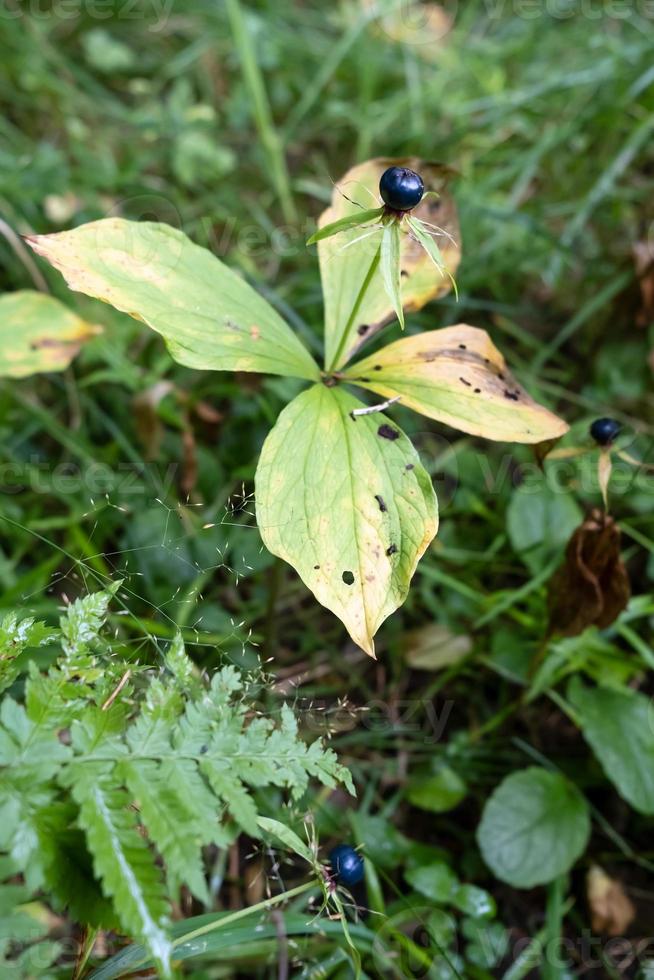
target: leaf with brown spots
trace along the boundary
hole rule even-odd
[[[320,602],[341,618],[354,642],[374,657],[373,638],[381,623],[404,602],[417,562],[437,532],[437,503],[432,484],[408,438],[395,426],[386,426],[393,434],[392,438],[380,434],[379,417],[349,415],[362,404],[345,390],[317,385],[300,394],[282,413],[264,444],[256,475],[256,506],[258,523],[266,548],[290,563]]]
[[[385,286],[380,262],[368,277],[381,241],[381,230],[356,244],[349,244],[366,232],[365,228],[357,227],[319,242],[318,248],[325,308],[325,364],[333,371],[343,366],[362,345],[396,317]],[[390,166],[406,166],[421,174],[427,191],[436,191],[440,198],[428,197],[413,210],[413,215],[443,229],[444,233],[437,240],[447,271],[453,275],[460,261],[459,228],[455,204],[446,189],[451,173],[445,166],[411,158],[377,158],[350,169],[335,186],[331,205],[319,218],[320,227],[380,204],[378,187],[381,174]],[[401,237],[400,267],[402,308],[407,312],[421,309],[426,303],[447,293],[452,287],[449,276],[440,272],[420,244],[404,233]]]
[[[610,625],[627,605],[630,597],[630,585],[626,569],[620,554],[621,533],[614,519],[599,510],[594,510],[591,514],[573,534],[567,546],[564,563],[551,579],[549,591],[550,630],[565,636],[576,636],[592,624],[602,629]]]
[[[316,380],[320,375],[314,360],[282,318],[244,279],[205,249],[193,243],[185,234],[169,225],[112,218],[85,224],[71,231],[26,239],[33,249],[61,272],[70,288],[99,299],[143,322],[162,335],[174,360],[196,369],[250,371]]]
[[[351,366],[345,373],[346,379],[389,398],[399,396],[404,406],[470,434],[496,440],[535,443],[560,437],[568,430],[567,424],[544,407],[535,402],[510,374],[503,357],[484,330],[463,324],[400,339],[370,357]]]
[[[101,332],[101,327],[86,322],[53,297],[35,291],[25,290],[0,296],[0,377],[22,378],[38,373],[64,370],[78,353],[83,344]]]

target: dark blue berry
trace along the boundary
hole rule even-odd
[[[621,426],[615,419],[609,418],[599,418],[592,423],[590,427],[590,436],[601,446],[606,446],[611,444],[619,434],[621,430]]]
[[[379,188],[382,199],[389,208],[396,211],[408,211],[417,206],[423,197],[424,191],[424,184],[422,178],[415,172],[407,168],[399,167],[391,167],[384,172],[380,180]]]
[[[352,846],[343,844],[332,849],[329,855],[329,860],[335,876],[340,884],[351,886],[358,884],[364,878],[364,863],[362,858]]]

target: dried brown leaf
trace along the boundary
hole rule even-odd
[[[635,917],[636,911],[634,905],[625,892],[622,883],[612,878],[599,866],[593,865],[590,869],[587,876],[587,895],[591,913],[591,925],[594,933],[601,933],[611,936],[623,936]]]
[[[612,517],[596,508],[573,534],[568,543],[564,562],[551,579],[549,591],[550,631],[567,636],[576,636],[592,624],[606,629],[626,606],[630,597],[630,586],[626,568],[620,556],[621,531]]]

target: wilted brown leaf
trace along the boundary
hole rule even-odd
[[[573,534],[567,546],[565,561],[552,578],[549,589],[550,631],[568,636],[578,635],[591,624],[603,629],[611,624],[626,606],[630,597],[630,585],[626,569],[620,555],[621,532],[612,517],[596,508]]]
[[[620,936],[624,934],[635,917],[636,911],[634,905],[626,894],[622,885],[619,881],[608,876],[601,867],[594,865],[590,868],[587,877],[587,895],[591,913],[591,925],[594,933],[601,933],[611,936]]]

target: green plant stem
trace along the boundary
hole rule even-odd
[[[325,369],[329,372],[334,371],[338,365],[343,352],[350,329],[353,322],[357,315],[370,284],[379,265],[381,257],[381,241],[371,262],[367,273],[362,283],[358,294],[347,322],[343,330],[335,353],[330,365]]]
[[[86,966],[91,955],[98,932],[97,928],[88,927],[85,933],[84,938],[73,973],[72,980],[79,980],[84,975]]]
[[[177,938],[172,944],[174,948],[208,933],[220,929],[252,914],[269,909],[283,902],[288,901],[317,887],[317,882],[312,880],[280,894],[264,900],[252,906],[238,910],[203,926],[199,927],[191,932]]]
[[[564,914],[564,896],[567,879],[567,875],[561,875],[548,885],[546,912],[546,934],[544,944],[544,955],[542,965],[542,972],[543,980],[560,980],[566,973],[564,964],[553,958],[558,951],[557,944],[560,938]]]
[[[297,215],[292,196],[291,186],[282,144],[274,124],[271,110],[262,75],[260,71],[252,39],[247,29],[240,0],[225,0],[225,6],[241,65],[244,80],[254,107],[254,120],[270,167],[272,180],[275,190],[279,198],[285,222],[292,223],[297,222]]]
[[[503,975],[502,980],[522,980],[530,971],[536,967],[542,952],[542,947],[546,934],[545,928],[539,931],[533,938],[532,942],[520,954]]]

